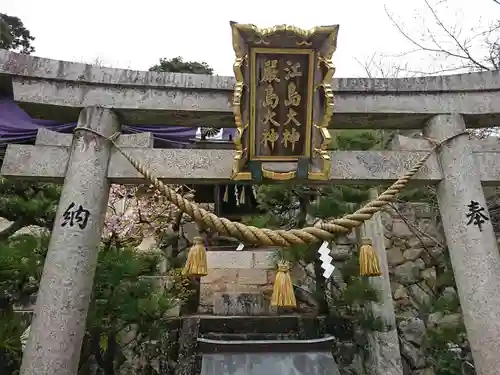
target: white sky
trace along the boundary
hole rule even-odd
[[[219,75],[232,75],[233,54],[229,24],[230,19],[242,23],[253,23],[260,27],[265,27],[285,23],[305,28],[319,25],[340,24],[340,28],[335,63],[337,67],[336,77],[349,77],[366,76],[364,70],[356,60],[367,61],[374,54],[388,55],[383,64],[393,64],[395,54],[411,49],[411,45],[392,25],[385,12],[384,6],[415,36],[419,36],[427,27],[435,27],[430,14],[424,11],[424,0],[294,0],[259,0],[239,1],[219,0],[205,1],[197,0],[179,1],[157,0],[128,1],[108,0],[20,0],[14,1],[4,0],[0,6],[0,12],[19,17],[36,38],[35,44],[37,56],[80,62],[93,62],[97,58],[107,66],[145,70],[158,62],[159,58],[181,56],[186,60],[207,61]],[[500,19],[500,5],[496,5],[493,0],[448,0],[448,4],[438,5],[440,16],[451,27],[458,24],[463,28],[462,35],[470,34],[470,29]],[[397,59],[397,63],[421,67],[437,64],[432,59],[421,55],[407,55]],[[428,0],[434,5],[439,0]]]

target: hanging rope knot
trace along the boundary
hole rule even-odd
[[[278,272],[288,273],[290,270],[291,269],[290,265],[291,264],[287,261],[282,260],[278,262],[277,267],[278,268]]]

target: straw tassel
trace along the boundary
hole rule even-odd
[[[362,238],[362,245],[360,249],[359,257],[360,263],[360,276],[367,276],[371,277],[376,276],[381,276],[380,265],[378,257],[376,252],[372,245],[372,240],[369,238]]]
[[[228,196],[229,187],[226,184],[225,189],[225,190],[223,198],[223,202],[226,202],[227,203],[229,199]]]
[[[296,299],[294,294],[293,285],[291,280],[290,271],[290,266],[289,262],[283,260],[278,262],[278,269],[276,275],[271,302],[271,307],[296,307]]]
[[[187,260],[182,272],[183,275],[199,277],[208,275],[207,258],[205,246],[203,242],[203,238],[199,237],[195,237],[193,246],[189,249]]]

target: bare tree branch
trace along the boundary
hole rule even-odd
[[[465,53],[465,58],[474,64],[482,70],[490,70],[488,67],[482,64],[472,57],[468,49],[465,45],[460,42],[454,34],[450,32],[450,31],[443,23],[432,6],[431,6],[427,0],[424,0],[427,7],[432,14],[436,22],[445,32],[455,43],[460,50]]]
[[[448,64],[430,72],[419,69],[403,69],[402,72],[418,75],[424,75],[446,73],[457,71],[488,71],[500,68],[500,22],[495,22],[479,31],[473,29],[469,31],[470,35],[462,36],[463,32],[461,22],[451,27],[445,23],[437,10],[437,6],[431,4],[430,0],[423,0],[426,10],[431,14],[427,17],[422,17],[423,21],[430,19],[436,25],[437,29],[432,29],[424,26],[422,37],[416,38],[404,29],[401,22],[396,20],[393,14],[384,6],[386,14],[390,21],[400,34],[416,48],[402,54],[398,57],[406,56],[418,52],[424,52],[437,58],[452,59],[457,60],[452,64]],[[477,48],[485,50],[482,56],[478,56]],[[499,6],[500,0],[494,0]],[[439,5],[448,1],[444,0]],[[438,38],[441,33],[443,38]]]

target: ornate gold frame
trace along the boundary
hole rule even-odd
[[[234,141],[236,148],[236,153],[233,163],[232,180],[252,180],[251,172],[242,171],[245,153],[249,157],[249,144],[243,144],[245,132],[248,131],[249,123],[243,124],[241,110],[241,99],[244,89],[248,87],[243,75],[242,66],[249,57],[240,42],[240,32],[251,32],[258,36],[262,45],[266,44],[265,38],[271,35],[283,32],[290,32],[302,37],[303,41],[297,43],[297,47],[309,47],[313,44],[308,40],[316,34],[328,34],[327,39],[328,43],[324,43],[324,50],[316,54],[317,68],[324,67],[326,70],[322,81],[310,92],[315,93],[319,88],[323,88],[325,104],[323,117],[319,124],[313,123],[308,133],[311,137],[314,129],[320,131],[323,140],[320,145],[313,145],[310,155],[316,153],[322,161],[321,172],[312,171],[310,165],[307,177],[312,180],[328,180],[330,176],[331,161],[327,149],[331,139],[328,126],[333,115],[334,99],[331,83],[335,69],[332,60],[333,54],[336,49],[339,25],[319,26],[306,30],[290,25],[279,25],[269,28],[260,28],[251,24],[239,24],[235,22],[230,22],[232,33],[232,43],[236,58],[233,67],[236,81],[232,104],[237,133]],[[288,180],[294,178],[296,174],[274,172],[262,170],[264,176],[278,180]]]
[[[334,97],[331,84],[335,71],[335,67],[332,61],[333,55],[336,49],[339,25],[332,26],[324,26],[323,30],[330,32],[327,39],[328,43],[324,43],[326,50],[317,54],[318,68],[322,66],[326,69],[322,82],[314,88],[315,93],[322,86],[324,93],[324,99],[325,101],[323,118],[319,124],[313,124],[313,128],[317,128],[323,138],[323,142],[317,147],[313,146],[313,152],[318,154],[322,162],[321,172],[316,172],[312,171],[309,167],[308,178],[312,180],[329,180],[331,167],[331,159],[329,154],[327,148],[331,141],[331,136],[328,127],[333,115],[334,107]]]
[[[232,31],[232,41],[233,47],[236,57],[233,66],[233,70],[236,80],[232,103],[233,113],[235,117],[236,131],[237,133],[234,139],[234,143],[236,147],[236,154],[234,158],[232,172],[232,180],[251,180],[252,176],[250,172],[245,172],[241,170],[242,166],[244,153],[248,151],[248,147],[244,147],[243,140],[244,132],[248,129],[248,124],[243,124],[241,110],[241,97],[246,86],[242,70],[242,66],[248,57],[244,48],[240,44],[239,25],[234,22],[230,22]]]

